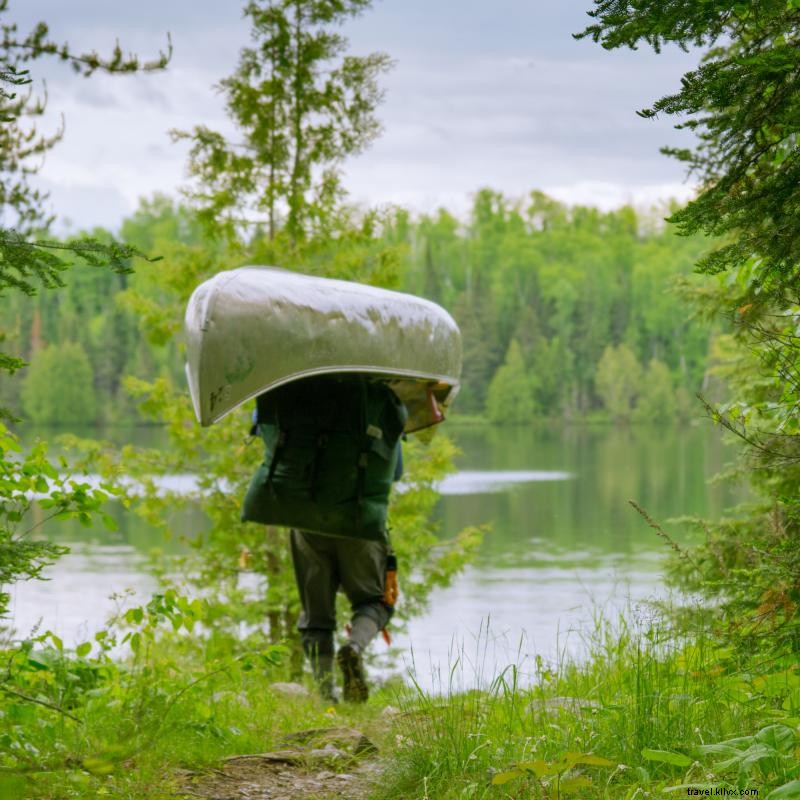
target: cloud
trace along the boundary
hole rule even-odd
[[[490,186],[513,196],[549,186],[558,197],[605,206],[664,191],[673,195],[683,184],[682,166],[658,154],[661,144],[685,146],[691,136],[674,131],[669,120],[641,120],[634,111],[673,89],[695,57],[669,50],[657,58],[646,51],[609,53],[591,42],[575,42],[570,34],[586,25],[584,2],[555,3],[543,0],[461,0],[456,15],[452,3],[434,0],[384,0],[344,28],[356,53],[384,49],[397,61],[394,70],[383,78],[387,98],[379,110],[385,132],[365,154],[344,163],[345,181],[354,198],[371,203],[405,203],[422,210],[449,204],[465,206],[478,186]],[[104,52],[119,36],[124,47],[149,56],[163,45],[166,32],[171,30],[176,52],[166,73],[115,77],[98,75],[85,82],[59,64],[36,64],[50,84],[50,125],[63,110],[67,127],[64,141],[47,157],[42,176],[56,186],[109,193],[118,199],[100,214],[108,220],[108,209],[133,208],[138,197],[158,192],[175,193],[185,179],[187,144],[170,144],[169,129],[188,130],[201,123],[230,134],[232,127],[214,85],[234,68],[240,48],[250,41],[239,3],[214,0],[137,0],[136,4],[89,0],[42,0],[34,4],[17,0],[11,11],[28,25],[43,17],[49,21],[55,37]],[[99,204],[60,202],[67,193],[53,194],[58,212],[73,215],[94,213]],[[80,224],[94,224],[88,215]]]
[[[88,229],[94,227],[103,227],[116,230],[120,221],[125,215],[130,214],[133,209],[122,193],[109,184],[91,184],[87,183],[55,182],[38,178],[35,183],[50,194],[49,204],[56,209],[63,209],[56,223],[56,232],[60,234],[72,233],[80,229]]]

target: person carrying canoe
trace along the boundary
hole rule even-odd
[[[242,513],[243,520],[289,526],[292,558],[301,607],[298,624],[304,651],[322,696],[335,701],[333,667],[336,660],[341,671],[343,700],[364,703],[369,695],[363,656],[371,642],[390,620],[398,596],[396,560],[389,543],[386,517],[391,484],[402,476],[401,438],[407,417],[405,406],[385,383],[359,375],[326,375],[294,381],[257,397],[253,430],[265,441],[265,458],[249,487]],[[335,652],[336,594],[341,588],[352,607],[348,641]]]

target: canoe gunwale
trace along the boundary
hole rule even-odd
[[[411,370],[395,369],[377,369],[373,366],[337,366],[335,367],[320,367],[308,369],[290,374],[259,389],[249,394],[235,405],[214,416],[210,416],[208,422],[200,424],[204,427],[208,427],[220,421],[246,403],[261,395],[287,384],[304,378],[322,375],[351,374],[372,375],[377,380],[393,381],[399,378],[422,384],[445,384],[450,387],[447,394],[448,398],[453,397],[461,384],[453,381],[452,376],[440,375],[432,375]],[[191,391],[191,398],[197,412],[197,405],[195,401],[195,392]],[[405,430],[409,433],[421,428],[414,428]],[[188,378],[189,368],[187,364],[186,369]],[[196,413],[199,420],[201,414]]]

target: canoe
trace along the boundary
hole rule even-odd
[[[410,415],[405,431],[417,430],[439,422],[458,391],[461,366],[461,340],[459,328],[447,311],[433,302],[407,294],[341,280],[319,278],[272,267],[245,267],[219,273],[196,288],[189,301],[185,318],[187,350],[186,372],[195,413],[202,426],[212,425],[248,400],[292,381],[319,374],[362,373],[386,381],[406,405]]]

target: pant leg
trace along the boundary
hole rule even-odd
[[[298,628],[301,632],[308,630],[335,631],[336,627],[336,594],[340,581],[335,542],[333,538],[298,530],[292,530],[290,534],[290,543],[295,576],[301,604],[301,612],[298,623]]]
[[[388,545],[384,542],[368,541],[357,539],[338,539],[336,543],[338,568],[341,585],[353,609],[351,641],[356,642],[363,650],[380,630],[386,625],[392,615],[392,609],[383,602]]]
[[[315,680],[323,697],[333,698],[333,679],[334,633],[336,626],[336,610],[335,599],[339,581],[335,556],[335,552],[324,538],[302,531],[292,530],[290,534],[290,544],[296,580],[301,602],[301,612],[298,622],[304,653],[308,660]]]

